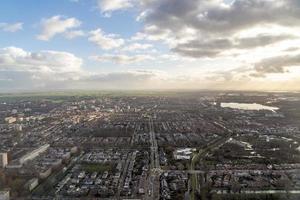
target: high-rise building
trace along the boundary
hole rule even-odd
[[[1,168],[5,168],[7,166],[8,162],[8,158],[7,153],[0,153],[0,166]]]

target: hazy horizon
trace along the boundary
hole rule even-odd
[[[199,93],[203,92],[222,93],[222,92],[227,93],[265,93],[275,94],[280,93],[296,93],[294,94],[300,93],[300,90],[254,90],[256,89],[250,90],[237,90],[231,89],[233,90],[227,89],[97,89],[99,90],[95,89],[94,90],[90,89],[63,89],[59,90],[55,89],[51,90],[51,89],[46,90],[48,91],[40,90],[22,90],[4,91],[0,91],[0,96],[3,95],[20,95],[25,94],[23,95],[29,94],[44,94],[49,93],[50,96],[56,93],[61,94],[67,94],[71,93],[80,94],[80,93],[87,94],[92,93],[90,94],[97,93],[119,93],[117,92],[126,93],[157,93],[170,92],[187,93],[191,92],[192,93],[199,92]]]

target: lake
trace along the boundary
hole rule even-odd
[[[221,103],[221,107],[225,108],[229,108],[245,110],[267,110],[275,112],[275,111],[279,109],[278,107],[265,106],[265,105],[254,103]]]

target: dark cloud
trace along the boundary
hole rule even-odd
[[[149,11],[145,18],[145,23],[148,24],[155,25],[163,29],[168,29],[176,31],[176,28],[188,26],[204,32],[212,32],[215,34],[221,34],[230,31],[235,31],[259,24],[263,23],[280,24],[286,26],[290,26],[299,25],[300,9],[299,1],[295,0],[236,0],[230,5],[225,5],[220,2],[222,1],[212,0],[161,0],[157,1],[153,1],[150,5]]]
[[[292,35],[280,35],[276,36],[268,35],[259,35],[255,37],[242,38],[232,39],[225,39],[203,40],[205,39],[199,40],[192,40],[185,43],[179,44],[174,48],[172,49],[173,51],[186,56],[194,57],[198,58],[199,57],[213,57],[217,56],[223,52],[228,50],[237,49],[249,49],[253,48],[266,46],[278,42],[289,39],[293,39],[296,37]]]
[[[215,57],[221,53],[219,50],[210,50],[194,48],[187,48],[177,47],[172,49],[174,52],[184,56],[196,58],[205,57]]]
[[[300,65],[300,54],[296,54],[298,55],[289,55],[273,57],[266,59],[263,60],[255,64],[254,69],[255,69],[255,73],[252,74],[252,76],[257,77],[264,77],[266,74],[271,73],[283,73],[288,72],[288,69],[286,68],[293,67],[299,67]]]
[[[213,57],[218,55],[228,49],[246,49],[264,46],[288,39],[292,37],[288,35],[258,35],[251,38],[234,39],[234,35],[240,31],[258,26],[271,25],[277,25],[289,27],[300,26],[300,5],[299,0],[236,0],[231,4],[225,4],[220,0],[153,0],[147,2],[146,6],[142,8],[145,10],[143,17],[145,25],[145,34],[158,37],[163,34],[168,33],[164,38],[166,40],[173,40],[172,50],[185,56],[200,57],[206,56]],[[184,40],[190,36],[195,39],[192,40]],[[189,41],[182,44],[180,40]],[[192,33],[187,32],[188,29],[193,30]],[[149,27],[155,27],[155,29],[149,29]]]
[[[292,35],[258,35],[255,37],[243,38],[236,40],[236,44],[233,45],[233,48],[246,49],[250,48],[261,47],[276,43],[277,42],[278,42],[291,39],[295,39],[296,37]]]

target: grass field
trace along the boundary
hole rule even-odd
[[[97,172],[98,173],[102,173],[106,171],[111,172],[113,169],[113,165],[111,164],[83,164],[82,166],[83,170],[89,173]]]

